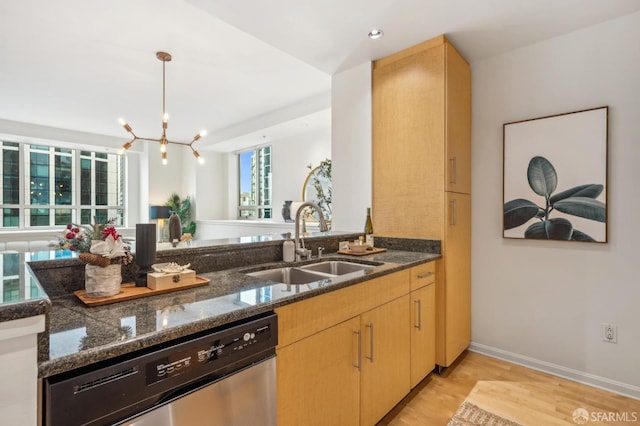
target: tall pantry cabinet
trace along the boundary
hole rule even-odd
[[[373,119],[373,183],[372,204],[376,233],[384,236],[440,240],[443,258],[437,262],[436,280],[436,364],[441,367],[449,366],[469,346],[471,333],[470,242],[470,199],[471,181],[470,164],[471,82],[469,65],[444,35],[440,36],[374,62],[372,87]]]

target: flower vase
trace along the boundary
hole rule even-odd
[[[85,265],[85,288],[87,297],[104,297],[116,295],[120,292],[122,278],[121,269],[121,264],[113,264],[103,267],[89,264]]]

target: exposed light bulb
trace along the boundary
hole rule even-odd
[[[126,143],[125,143],[118,152],[119,155],[123,155],[125,152],[126,151],[132,146],[133,142],[134,141],[130,141]]]
[[[162,163],[163,165],[167,165],[168,161],[167,158],[167,154],[168,153],[164,152],[162,154]]]
[[[201,130],[199,133],[194,136],[192,143],[199,140],[202,137],[206,136],[207,132],[206,130]]]
[[[165,112],[163,115],[163,122],[166,123],[167,123],[169,118],[169,114]]]
[[[165,143],[161,143],[160,149],[161,153],[166,154],[166,145]]]
[[[203,164],[204,162],[204,158],[200,156],[199,152],[191,147],[194,157],[198,160],[199,164]]]
[[[132,129],[128,123],[123,118],[119,118],[118,121],[125,129],[128,132],[133,134]]]

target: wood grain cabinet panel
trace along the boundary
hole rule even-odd
[[[374,425],[410,391],[411,377],[410,283],[413,270],[407,269],[349,287],[321,295],[275,309],[279,322],[279,344],[277,348],[277,400],[279,425]]]
[[[411,388],[413,388],[423,380],[435,368],[435,333],[436,329],[435,318],[435,285],[433,282],[411,292],[410,297],[411,321],[410,327],[411,353],[410,359],[411,381]]]
[[[440,326],[439,332],[443,338],[437,352],[438,364],[444,366],[448,366],[468,347],[471,336],[471,291],[470,268],[471,251],[470,238],[471,217],[470,194],[446,193],[447,205],[446,215],[447,219],[445,240],[443,242],[443,259],[437,263],[443,264],[446,277],[446,282],[442,288],[436,287],[436,292],[441,299],[438,306],[445,313],[444,320]]]
[[[471,119],[471,86],[470,69],[464,58],[460,55],[452,45],[447,43],[445,47],[445,118],[446,174],[445,191],[471,194],[471,167],[470,163]]]
[[[411,276],[411,282],[410,287],[411,291],[413,291],[435,282],[436,276],[436,262],[429,262],[424,264],[411,268],[410,272]]]
[[[407,295],[361,315],[361,330],[363,334],[362,345],[361,404],[361,425],[373,425],[377,422],[401,400],[410,390],[410,332],[407,326],[409,319],[409,296]]]
[[[358,425],[360,421],[360,372],[358,368],[359,339],[357,334],[360,329],[360,318],[357,317],[326,329],[296,343],[277,350],[277,401],[278,425],[284,426],[315,425]]]
[[[373,66],[372,96],[373,136],[372,149],[373,171],[372,209],[376,233],[384,236],[441,240],[443,260],[436,262],[436,363],[441,366],[449,366],[470,342],[470,227],[471,159],[470,140],[471,118],[471,78],[469,65],[443,35],[375,62]]]

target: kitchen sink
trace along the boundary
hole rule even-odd
[[[246,274],[251,276],[261,278],[280,283],[289,284],[306,284],[328,278],[326,275],[314,273],[297,268],[288,267],[264,270],[254,272]]]
[[[299,267],[304,270],[324,273],[332,275],[342,275],[354,272],[367,270],[373,268],[373,265],[368,265],[343,261],[328,261]]]
[[[363,275],[367,270],[372,269],[375,265],[364,264],[345,261],[333,260],[309,264],[296,267],[285,267],[255,271],[246,274],[247,275],[279,283],[295,285],[307,284],[327,279],[353,275]]]

